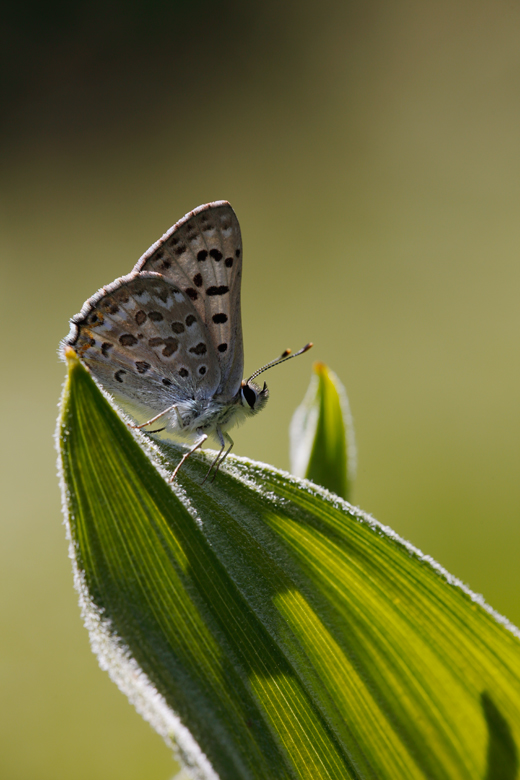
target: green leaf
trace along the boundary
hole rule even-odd
[[[203,453],[190,458],[172,486],[166,476],[180,454],[166,443],[160,448],[128,429],[75,358],[69,356],[69,376],[63,396],[59,438],[65,504],[77,585],[90,638],[103,666],[155,728],[177,749],[198,778],[219,776],[222,780],[298,778],[392,778],[512,780],[517,776],[520,733],[520,645],[518,631],[434,563],[381,525],[323,490],[268,467],[235,458],[222,468],[213,484],[200,485],[208,463]]]
[[[317,362],[314,366],[314,373],[303,401],[294,414],[290,428],[290,438],[291,470],[296,476],[308,479],[345,499],[349,499],[355,475],[356,456],[353,424],[345,389],[336,375],[325,364]]]

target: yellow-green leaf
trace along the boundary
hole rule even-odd
[[[166,479],[179,450],[163,443],[160,448],[127,428],[76,359],[72,357],[58,426],[65,506],[76,578],[85,620],[100,661],[145,716],[180,753],[197,777],[223,780],[301,778],[308,780],[355,778],[453,780],[512,780],[517,777],[520,733],[520,643],[517,631],[444,571],[390,531],[327,492],[272,468],[235,458],[222,468],[213,484],[200,486],[208,462],[202,453],[189,459],[173,487]]]

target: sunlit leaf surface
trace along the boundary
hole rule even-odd
[[[144,436],[133,436],[77,361],[71,358],[60,423],[60,440],[65,502],[78,587],[87,626],[100,661],[145,716],[195,770],[198,777],[243,778],[443,778],[512,780],[517,776],[520,733],[520,645],[518,633],[429,560],[380,525],[324,491],[266,466],[231,458],[212,484],[200,485],[207,466],[204,454],[191,457],[172,488],[164,477],[179,456],[175,447],[147,448],[166,469],[163,476],[147,456]]]

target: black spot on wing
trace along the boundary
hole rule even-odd
[[[206,354],[207,350],[206,344],[203,342],[199,342],[195,347],[191,347],[189,350],[190,353],[197,355],[202,355]]]
[[[122,346],[128,347],[133,346],[138,343],[138,339],[134,335],[126,333],[128,334],[123,334],[119,337],[119,341]]]
[[[229,287],[225,285],[219,286],[210,286],[206,291],[207,295],[212,296],[223,295],[229,292]]]
[[[213,315],[212,319],[215,324],[221,324],[227,322],[228,318],[227,314],[223,313],[218,313]]]
[[[165,347],[162,351],[162,355],[166,357],[170,357],[172,355],[178,350],[179,344],[178,340],[172,337],[167,337],[169,338],[164,339],[164,343]]]

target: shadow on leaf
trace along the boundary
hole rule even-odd
[[[481,702],[488,729],[487,771],[484,780],[516,780],[518,769],[518,751],[508,723],[496,706],[488,692],[484,691],[481,695]]]

